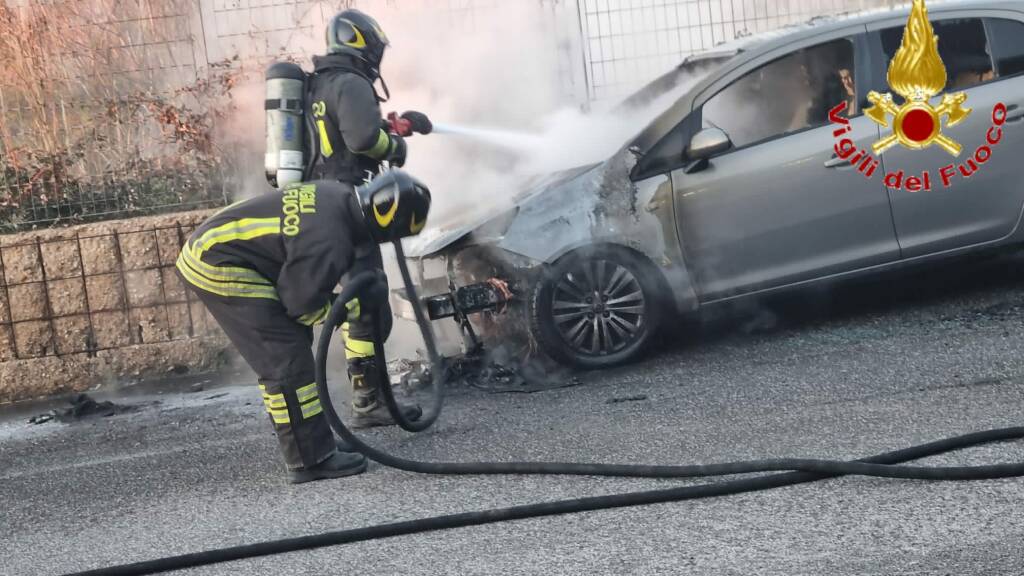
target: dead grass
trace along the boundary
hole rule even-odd
[[[16,6],[0,3],[0,98],[0,217],[9,227],[32,220],[81,216],[93,212],[129,210],[180,203],[206,196],[218,187],[217,175],[222,173],[226,159],[214,139],[216,119],[230,110],[230,93],[243,69],[228,65],[215,65],[198,72],[187,25],[193,4],[179,0],[60,0]]]

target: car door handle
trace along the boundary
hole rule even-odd
[[[827,168],[839,168],[852,166],[847,158],[841,158],[833,154],[833,156],[823,164]]]
[[[1021,109],[1019,105],[1014,104],[1007,107],[1007,111],[1006,122],[1010,122],[1012,123],[1021,121],[1024,117],[1024,110]]]

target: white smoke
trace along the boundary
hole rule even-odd
[[[435,198],[429,227],[436,228],[474,213],[508,205],[527,177],[562,170],[607,159],[684,92],[689,83],[685,81],[640,110],[605,109],[584,114],[581,104],[568,95],[563,76],[551,6],[538,2],[510,2],[480,10],[458,22],[452,12],[442,9],[445,2],[432,0],[420,3],[429,10],[398,8],[374,13],[393,41],[382,70],[394,97],[385,107],[399,111],[416,108],[453,133],[411,138],[407,169],[429,185]]]
[[[357,6],[377,19],[391,41],[381,71],[393,97],[381,106],[384,113],[419,109],[437,123],[461,130],[462,134],[440,133],[410,138],[406,169],[431,187],[434,201],[429,227],[433,229],[476,212],[507,205],[526,177],[600,161],[609,157],[682,92],[679,88],[643,111],[581,112],[583,104],[570,92],[565,69],[576,60],[561,52],[559,24],[551,2],[500,2],[474,9],[452,10],[449,0],[418,0],[415,4],[377,0],[357,2]],[[247,197],[267,190],[262,169],[263,142],[263,83],[261,65],[255,65],[246,81],[232,90],[234,109],[222,119],[220,145],[238,156],[234,197]],[[296,57],[308,72],[313,55],[324,53],[322,26],[311,14],[302,13],[312,32],[292,35],[281,49]]]
[[[471,11],[453,11],[445,0],[423,0],[414,8],[407,5],[373,12],[392,41],[381,70],[394,98],[381,106],[393,111],[417,110],[427,113],[435,122],[486,129],[537,132],[546,116],[567,103],[559,78],[556,36],[549,8],[538,2],[504,2]],[[431,187],[434,201],[429,225],[433,227],[487,204],[504,203],[516,190],[517,181],[511,171],[517,159],[505,147],[489,145],[482,140],[441,133],[410,138],[407,169]]]

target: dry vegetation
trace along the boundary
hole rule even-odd
[[[222,203],[224,175],[230,173],[229,158],[216,146],[215,121],[231,110],[231,92],[243,70],[231,63],[198,66],[188,23],[195,3],[182,0],[59,0],[15,6],[10,0],[0,3],[0,165],[0,225],[8,230],[40,220],[78,221],[106,213],[155,211],[167,206]]]

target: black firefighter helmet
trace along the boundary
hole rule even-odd
[[[374,74],[378,76],[385,49],[389,44],[389,40],[375,19],[357,9],[347,9],[335,15],[328,24],[326,34],[328,53],[333,54],[348,54],[366,63]]]
[[[431,196],[428,188],[404,171],[392,169],[382,173],[366,184],[356,189],[360,206],[371,237],[378,243],[384,243],[419,234],[425,226],[431,203]]]

